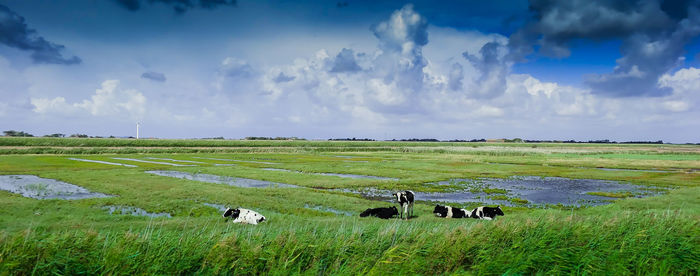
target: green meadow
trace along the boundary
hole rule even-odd
[[[601,274],[612,275],[647,274],[698,275],[700,265],[700,145],[469,143],[184,140],[87,139],[67,138],[0,138],[0,175],[30,175],[67,182],[110,197],[73,200],[50,199],[38,200],[0,189],[0,275],[53,274],[350,274]],[[374,189],[394,191],[443,192],[459,186],[433,184],[454,179],[505,178],[514,176],[558,177],[620,181],[660,191],[658,196],[638,198],[628,193],[593,192],[610,198],[611,204],[596,206],[545,205],[536,207],[492,187],[468,187],[511,202],[503,208],[505,215],[492,221],[469,219],[443,219],[432,215],[433,202],[418,201],[411,220],[360,218],[359,213],[369,207],[388,207],[396,204],[386,201],[368,199],[347,190]],[[253,179],[295,185],[300,187],[247,188],[160,176],[145,172],[162,170]],[[242,225],[224,221],[217,206],[248,208],[259,212],[269,219],[258,225]],[[110,206],[139,208],[150,213],[168,213],[172,217],[152,217],[108,212]],[[395,179],[345,178],[321,173],[368,175]],[[75,161],[69,157],[125,164],[135,167]],[[146,163],[113,158],[130,158],[192,166]],[[484,204],[478,201],[450,206],[470,209]]]

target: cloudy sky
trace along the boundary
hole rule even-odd
[[[271,136],[297,136],[311,139],[349,137],[382,139],[405,138],[468,139],[480,138],[660,140],[679,143],[700,141],[700,3],[693,1],[646,0],[636,1],[594,0],[404,1],[114,0],[0,0],[0,130],[22,130],[38,135],[53,133],[126,136],[135,135],[135,123],[142,122],[141,136],[168,138]]]

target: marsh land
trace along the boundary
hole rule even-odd
[[[0,274],[294,274],[533,274],[698,274],[700,267],[700,146],[692,145],[390,142],[87,139],[71,138],[0,138]],[[361,218],[357,214],[370,207],[392,207],[391,192],[409,189],[417,192],[416,216],[409,220]],[[493,221],[439,218],[430,213],[437,203],[463,208],[500,204],[506,215]],[[241,207],[258,211],[269,219],[257,226],[228,223],[221,216],[222,208]]]

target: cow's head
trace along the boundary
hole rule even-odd
[[[402,201],[400,199],[402,193],[401,192],[397,192],[392,195],[396,198],[397,202],[398,202]]]
[[[239,214],[240,216],[240,211],[239,209],[235,209],[227,208],[223,215],[224,218],[229,217],[233,218],[234,219],[238,218]]]
[[[447,208],[446,206],[442,206],[438,204],[437,204],[434,209],[433,212],[436,216],[441,217],[445,216],[447,213]]]
[[[497,206],[494,210],[495,210],[495,214],[497,215],[504,216],[504,214],[501,208],[499,207],[501,206]]]
[[[392,215],[398,215],[399,213],[397,208],[395,207],[397,206],[393,206],[392,205],[391,210]]]

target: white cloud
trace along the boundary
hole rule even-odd
[[[86,99],[78,103],[68,103],[64,97],[46,98],[31,98],[30,101],[34,107],[33,111],[42,114],[50,114],[52,113],[66,115],[70,114],[80,116],[83,110],[93,116],[108,116],[127,117],[135,119],[142,118],[146,111],[146,105],[147,99],[143,94],[135,90],[118,90],[119,80],[106,80],[90,99]]]
[[[688,103],[681,101],[666,101],[662,103],[665,108],[670,111],[676,112],[680,112],[687,111],[690,107]]]

